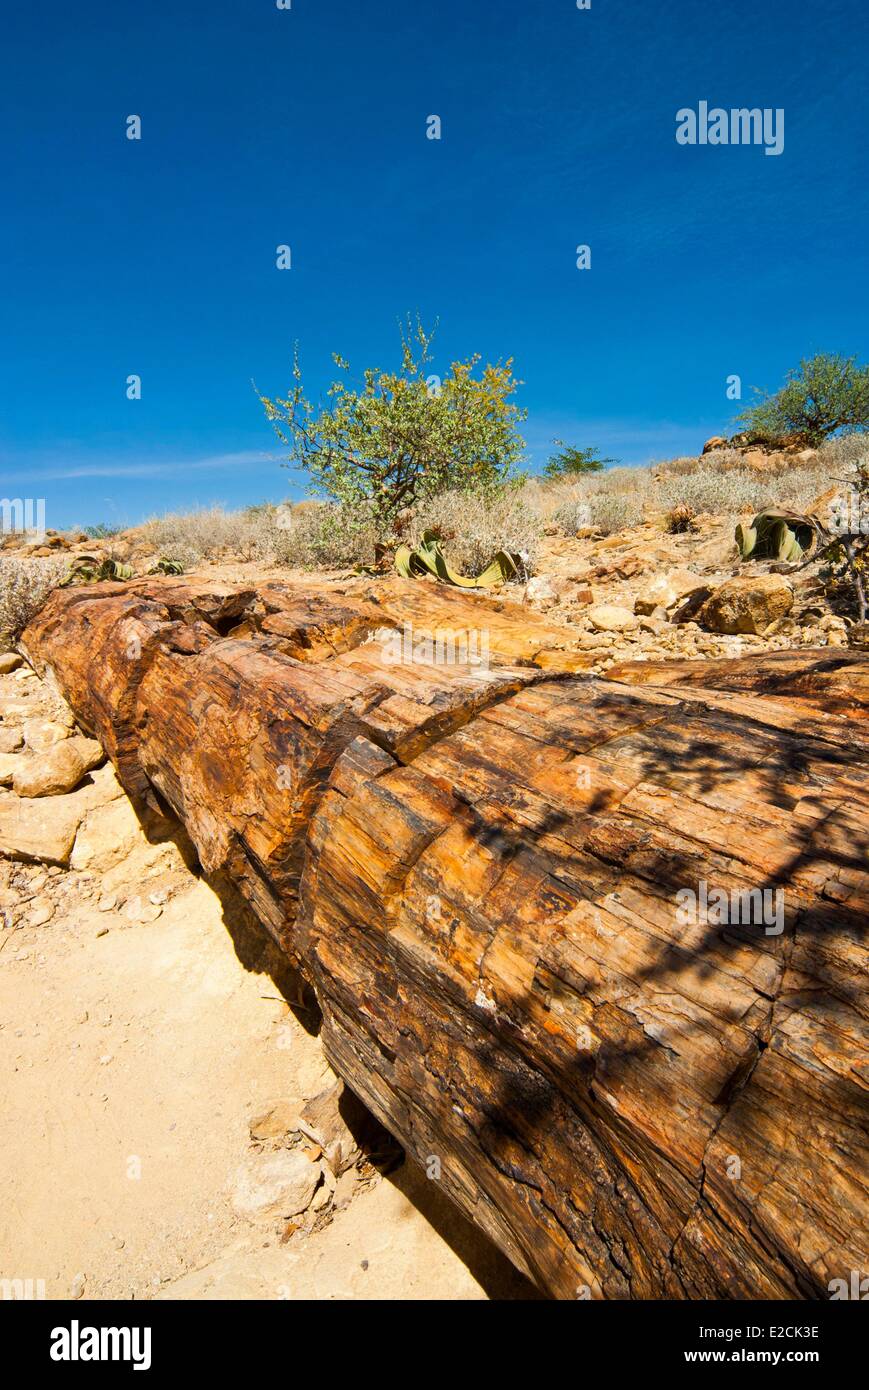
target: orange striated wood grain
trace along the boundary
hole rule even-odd
[[[82,722],[102,740],[132,792],[160,792],[184,821],[207,869],[228,873],[312,982],[321,1004],[326,1052],[348,1083],[458,1203],[544,1289],[558,1298],[826,1298],[829,1281],[869,1267],[866,1225],[867,1024],[865,928],[869,914],[869,739],[861,731],[869,703],[869,659],[854,653],[798,652],[736,662],[629,664],[601,680],[575,674],[582,661],[565,635],[506,602],[396,581],[265,585],[245,591],[174,580],[58,593],[24,636],[32,661],[59,682]],[[384,661],[378,628],[488,627],[489,667]],[[723,922],[685,915],[681,893],[705,886],[731,893],[765,891],[782,919]]]

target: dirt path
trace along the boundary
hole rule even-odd
[[[0,1157],[5,1198],[0,1215],[3,1276],[44,1279],[47,1297],[65,1297],[84,1284],[84,1297],[484,1298],[524,1296],[525,1287],[498,1255],[453,1213],[425,1179],[402,1167],[389,1180],[376,1176],[323,1229],[282,1242],[276,1231],[235,1213],[231,1200],[237,1172],[252,1152],[249,1123],[278,1097],[303,1102],[332,1079],[320,1047],[281,999],[269,975],[241,964],[217,897],[203,882],[189,878],[153,923],[129,924],[85,905],[64,921],[4,934],[0,963]]]

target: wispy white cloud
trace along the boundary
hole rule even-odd
[[[198,459],[125,461],[107,462],[102,459],[79,459],[64,465],[44,466],[38,459],[27,463],[20,456],[10,466],[6,459],[0,459],[0,490],[8,483],[31,483],[105,477],[122,479],[175,478],[203,472],[230,472],[244,466],[256,465],[271,466],[281,461],[276,455],[260,450],[245,450],[237,452],[208,456]]]

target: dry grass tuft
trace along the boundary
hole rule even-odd
[[[447,492],[429,500],[418,509],[409,528],[414,542],[420,540],[424,531],[435,530],[439,535],[446,558],[463,573],[475,575],[481,572],[500,549],[523,555],[526,573],[533,572],[543,528],[543,518],[533,499],[527,496],[524,488],[508,487],[501,490]]]
[[[25,558],[11,557],[0,558],[0,649],[7,649],[17,641],[25,627],[37,614],[51,593],[68,573],[69,561],[54,556]]]

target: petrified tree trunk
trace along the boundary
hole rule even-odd
[[[867,1267],[865,1160],[866,1119],[865,928],[869,898],[865,812],[869,779],[866,657],[794,652],[773,671],[754,661],[623,668],[620,681],[580,677],[567,635],[508,605],[413,583],[322,585],[315,596],[286,584],[237,593],[173,581],[59,593],[25,635],[33,663],[53,672],[81,721],[101,738],[132,792],[157,787],[185,822],[206,868],[228,871],[312,981],[322,1006],[325,1047],[338,1072],[462,1207],[543,1288],[558,1297],[826,1297],[828,1281]],[[377,627],[486,630],[490,667],[384,660]]]

